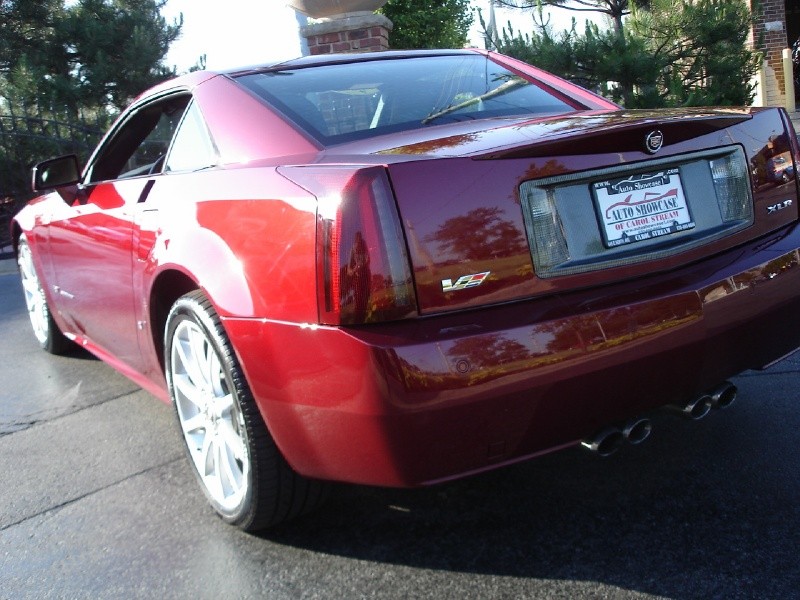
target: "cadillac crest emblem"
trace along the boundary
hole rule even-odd
[[[648,134],[645,138],[645,145],[646,149],[649,153],[654,154],[658,152],[661,148],[664,140],[664,136],[662,132],[658,130],[654,130]]]

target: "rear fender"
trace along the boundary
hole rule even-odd
[[[160,178],[138,215],[134,243],[139,261],[145,263],[141,297],[148,297],[156,277],[165,270],[182,272],[205,291],[222,317],[265,318],[291,322],[312,323],[318,320],[316,288],[316,198],[267,167],[211,170],[185,177],[179,175]]]
[[[167,272],[179,272],[196,283],[197,287],[203,290],[221,316],[256,317],[256,300],[245,275],[242,263],[220,236],[208,229],[194,229],[183,232],[181,236],[163,240],[155,247],[151,261],[146,270],[153,270],[150,288],[151,293],[160,277]]]

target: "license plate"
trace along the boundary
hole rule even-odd
[[[685,196],[678,168],[672,168],[655,173],[639,174],[623,179],[610,180],[592,183],[592,188],[605,245],[610,248],[647,240],[687,230],[695,227]]]

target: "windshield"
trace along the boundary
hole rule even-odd
[[[493,117],[543,115],[570,112],[576,110],[540,84],[528,80],[478,54],[468,55],[434,56],[335,64],[247,74],[236,78],[239,82],[284,113],[314,137],[327,145],[399,131],[415,129],[452,122]]]

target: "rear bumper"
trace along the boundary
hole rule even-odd
[[[604,426],[695,395],[744,370],[762,367],[800,346],[800,231],[794,226],[756,244],[677,271],[591,291],[361,329],[325,328],[247,319],[225,319],[225,324],[264,416],[280,449],[294,468],[307,476],[375,485],[410,486],[439,482],[572,445]]]

